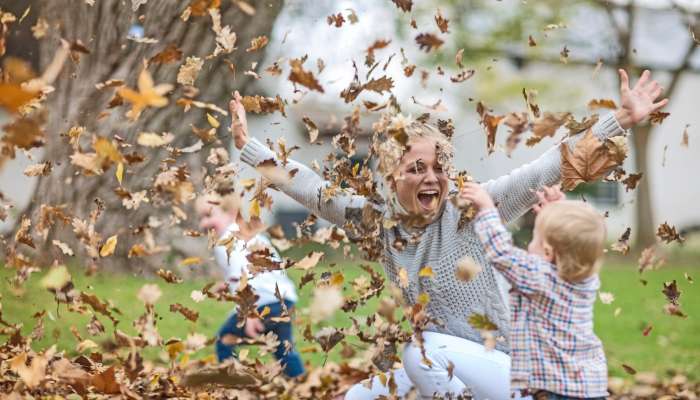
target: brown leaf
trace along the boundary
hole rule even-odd
[[[594,99],[590,101],[589,101],[588,105],[587,105],[589,109],[593,110],[602,108],[615,110],[618,108],[616,104],[613,100],[607,99]]]
[[[532,122],[532,131],[533,135],[539,138],[552,137],[560,127],[566,123],[570,117],[570,113],[558,113],[544,112],[542,117],[538,118]]]
[[[163,279],[168,283],[181,283],[183,280],[172,272],[171,270],[165,270],[161,268],[156,273],[157,275]]]
[[[435,35],[431,33],[422,33],[416,36],[415,40],[418,44],[420,49],[429,52],[440,47],[444,42],[444,41]]]
[[[257,96],[243,96],[242,101],[241,101],[246,111],[258,114],[262,113],[264,114],[271,113],[278,111],[284,116],[286,117],[285,108],[284,103],[279,95],[273,98],[256,95]]]
[[[689,144],[689,138],[688,129],[689,125],[686,125],[686,126],[683,132],[682,137],[681,143],[681,147],[686,148],[688,148]]]
[[[534,47],[538,45],[537,44],[532,35],[529,35],[528,38],[528,44],[530,47]]]
[[[158,53],[149,60],[149,64],[166,64],[173,63],[177,61],[181,60],[183,53],[174,43],[170,43],[165,49]]]
[[[439,29],[442,33],[449,33],[448,27],[449,21],[442,16],[440,9],[438,9],[436,14],[434,18],[437,25]]]
[[[570,116],[564,126],[569,130],[569,135],[574,135],[581,132],[585,131],[589,129],[597,122],[599,118],[598,114],[594,114],[583,118],[580,123]]]
[[[319,134],[319,130],[314,122],[307,116],[303,116],[302,119],[308,131],[310,140],[310,143],[314,143],[317,139]]]
[[[410,12],[412,8],[413,4],[413,0],[392,0],[392,2],[394,2],[398,8],[405,12]]]
[[[477,112],[481,118],[481,125],[485,130],[487,137],[487,150],[489,155],[494,151],[495,147],[495,142],[498,126],[501,121],[505,116],[495,116],[490,114],[484,104],[480,100],[477,104]]]
[[[634,368],[626,364],[622,364],[623,369],[629,374],[631,375],[635,375],[637,372]]]
[[[464,70],[460,71],[460,73],[450,78],[451,82],[458,83],[463,82],[469,79],[475,74],[475,70],[474,69],[470,69],[468,70]]]
[[[373,91],[381,94],[385,91],[389,91],[393,88],[394,84],[392,78],[385,76],[380,77],[382,78],[377,79],[373,79],[363,85],[364,89]]]
[[[622,180],[622,182],[625,186],[625,191],[633,190],[636,188],[639,182],[643,176],[643,173],[639,173],[633,174],[629,174],[626,178]]]
[[[629,241],[631,233],[631,229],[629,226],[615,244],[614,243],[611,247],[612,250],[617,251],[624,255],[628,253],[630,249]]]
[[[291,59],[290,62],[291,70],[288,79],[292,82],[298,83],[312,90],[315,90],[324,93],[324,90],[316,79],[311,72],[304,70],[302,66],[302,61],[299,59]]]
[[[335,25],[336,28],[340,28],[343,24],[345,22],[345,18],[343,17],[342,13],[338,12],[340,13],[330,15],[327,17],[327,21],[328,25]]]
[[[200,314],[196,311],[188,308],[179,303],[175,303],[170,305],[169,310],[172,312],[177,312],[184,316],[187,319],[193,322],[197,322],[199,315]]]
[[[653,124],[660,124],[671,114],[667,112],[658,111],[654,111],[656,112],[652,112],[649,116],[649,122]]]
[[[575,188],[581,183],[594,181],[603,177],[609,172],[609,169],[617,165],[616,161],[610,157],[607,147],[589,130],[584,136],[575,146],[573,152],[569,150],[568,144],[561,144],[561,169],[562,189],[567,191]]]
[[[391,40],[378,39],[374,41],[372,45],[366,49],[365,66],[371,67],[375,62],[375,53],[374,55],[375,50],[386,48],[391,42]]]
[[[251,43],[250,47],[246,49],[246,52],[250,52],[259,50],[265,47],[268,43],[268,38],[264,35],[251,39]]]
[[[121,394],[120,385],[117,383],[115,375],[115,366],[113,365],[104,371],[96,374],[92,376],[92,384],[98,392],[105,394]]]
[[[669,243],[675,240],[679,243],[683,243],[685,239],[677,232],[675,227],[669,225],[665,222],[658,226],[656,235],[662,240],[667,243]]]
[[[19,84],[5,83],[0,83],[0,107],[4,108],[11,113],[17,113],[23,106],[27,104],[38,95],[38,93],[24,90]]]

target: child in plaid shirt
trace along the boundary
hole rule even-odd
[[[600,284],[598,274],[606,236],[605,224],[602,216],[586,203],[566,200],[558,188],[546,188],[544,194],[538,193],[542,203],[538,206],[533,237],[527,251],[514,247],[510,234],[503,225],[492,199],[480,184],[470,183],[462,190],[461,197],[471,201],[479,210],[474,222],[474,228],[485,249],[487,258],[505,277],[511,284],[511,389],[532,395],[536,400],[549,399],[588,399],[607,397],[607,371],[606,360],[601,341],[593,332],[593,307]]]

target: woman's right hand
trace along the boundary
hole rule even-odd
[[[249,140],[247,126],[246,113],[242,103],[242,98],[237,90],[235,91],[232,99],[229,104],[229,110],[231,114],[232,120],[230,129],[236,148],[241,150]]]

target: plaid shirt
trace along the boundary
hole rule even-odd
[[[510,234],[503,225],[496,209],[484,209],[476,216],[474,228],[484,246],[487,259],[498,269],[511,284],[511,349],[512,365],[511,370],[512,390],[528,389],[532,393],[540,389],[562,395],[582,398],[607,397],[607,366],[602,344],[593,331],[593,306],[600,283],[597,275],[576,284],[567,282],[558,276],[555,265],[514,246]]]

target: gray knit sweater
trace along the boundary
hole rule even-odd
[[[399,270],[402,266],[408,271],[409,285],[403,292],[407,304],[414,304],[419,294],[425,291],[431,297],[426,309],[430,316],[438,319],[442,325],[431,326],[431,330],[467,339],[479,343],[483,342],[480,333],[467,322],[470,315],[474,313],[484,314],[500,328],[496,336],[501,336],[507,340],[497,342],[497,349],[508,352],[509,322],[507,282],[486,260],[483,250],[472,224],[458,230],[459,210],[448,201],[440,217],[422,229],[420,240],[417,244],[408,243],[401,252],[392,246],[398,232],[402,238],[410,237],[409,233],[402,225],[395,229],[386,229],[381,232],[384,251],[382,263],[389,280],[399,287]],[[554,146],[534,161],[518,168],[503,176],[483,184],[494,200],[505,223],[515,220],[529,210],[536,202],[535,189],[555,184],[560,180],[560,167],[561,159],[559,146]],[[317,215],[340,226],[345,223],[349,210],[362,208],[367,201],[364,197],[350,194],[338,195],[327,201],[320,201],[320,192],[327,184],[317,173],[302,164],[290,160],[285,167],[288,171],[298,169],[293,178],[278,185],[281,190]],[[242,149],[241,160],[254,167],[263,161],[276,158],[275,153],[256,139],[251,139]],[[467,284],[455,278],[456,262],[466,254],[483,266],[483,271]],[[601,139],[625,133],[611,112],[602,118],[593,126],[593,132]],[[419,269],[428,265],[434,270],[434,278],[418,276]],[[565,140],[571,149],[580,138],[580,134]]]

